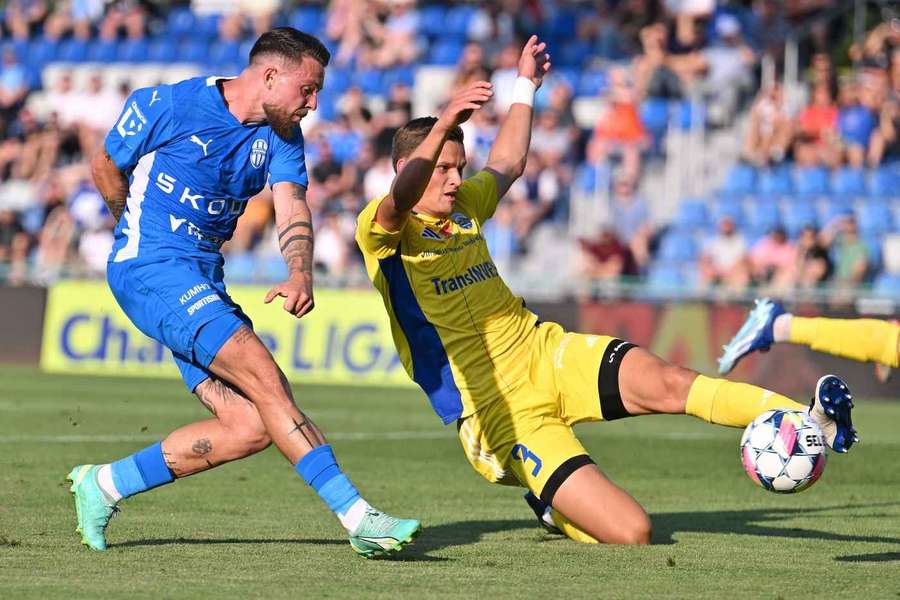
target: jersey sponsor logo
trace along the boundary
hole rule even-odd
[[[160,99],[158,95],[158,90],[154,89],[152,93],[152,94],[148,107],[152,106],[155,102],[159,101]]]
[[[123,138],[136,135],[142,131],[143,127],[147,122],[146,118],[140,110],[136,101],[132,101],[121,117],[116,126],[116,130]]]
[[[187,308],[187,312],[190,317],[196,312],[205,306],[212,303],[222,301],[218,294],[215,293],[202,297]]]
[[[186,222],[186,219],[177,218],[173,215],[170,214],[170,226],[172,232],[176,232],[180,226]]]
[[[532,476],[537,476],[542,467],[542,461],[536,454],[531,451],[523,444],[516,444],[512,449],[511,455],[514,460],[519,460],[526,466],[529,460],[533,462]]]
[[[421,237],[427,239],[437,240],[439,241],[443,239],[441,235],[431,229],[425,228],[422,232]]]
[[[204,157],[208,156],[208,145],[214,140],[211,138],[204,143],[197,135],[193,135],[190,137],[190,141],[200,146],[203,151]]]
[[[184,186],[178,200],[182,204],[189,204],[195,210],[215,216],[228,213],[238,218],[243,212],[248,200],[234,200],[216,199],[205,202],[205,206],[201,208],[200,201],[205,201],[205,197],[200,194],[192,194],[190,186]],[[154,183],[161,191],[167,194],[173,194],[178,183],[176,178],[160,170]]]
[[[255,168],[259,168],[264,164],[268,147],[267,140],[258,137],[253,143],[251,147],[250,158],[251,165]]]
[[[199,283],[186,290],[179,298],[181,305],[185,305],[193,298],[199,294],[204,291],[210,290],[211,286],[207,283]]]
[[[437,295],[442,295],[457,291],[468,286],[488,280],[500,276],[496,267],[491,261],[487,261],[478,265],[471,266],[463,273],[446,279],[438,278],[432,278],[431,281]]]
[[[456,212],[451,214],[451,220],[464,230],[472,229],[472,220],[466,215],[462,213]]]

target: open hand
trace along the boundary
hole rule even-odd
[[[456,127],[468,120],[474,110],[478,109],[491,99],[493,94],[492,84],[486,81],[475,81],[456,92],[442,112],[439,118],[448,128]]]
[[[545,52],[547,46],[545,42],[539,42],[537,35],[532,35],[528,40],[523,48],[518,64],[518,75],[529,79],[535,84],[536,88],[540,87],[544,76],[549,70],[551,65],[549,53]]]
[[[291,274],[287,280],[274,286],[266,295],[264,302],[269,305],[276,297],[281,296],[286,298],[283,305],[284,310],[299,318],[311,311],[314,307],[312,283],[313,278],[311,272],[299,272]]]

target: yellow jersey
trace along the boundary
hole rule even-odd
[[[530,347],[526,342],[534,333],[537,316],[526,309],[522,298],[514,296],[501,278],[490,256],[482,231],[482,224],[493,215],[498,201],[495,176],[483,171],[461,183],[450,218],[442,219],[412,212],[400,231],[388,232],[375,221],[376,212],[384,196],[372,200],[358,216],[356,239],[364,257],[368,275],[381,295],[390,318],[393,339],[403,365],[410,376],[427,394],[434,410],[445,424],[467,416],[524,384],[528,378]]]

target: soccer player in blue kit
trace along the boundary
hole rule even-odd
[[[113,296],[139,330],[170,348],[185,382],[214,417],[181,427],[151,446],[107,465],[78,465],[69,473],[82,543],[97,551],[106,549],[105,528],[119,500],[260,451],[273,443],[346,527],[353,550],[366,557],[400,549],[420,531],[418,520],[394,518],[369,506],[339,467],[321,431],[296,405],[284,374],[253,330],[250,320],[225,291],[220,246],[230,238],[248,200],[268,183],[272,186],[279,244],[290,273],[287,280],[274,286],[266,295],[265,303],[284,296],[283,308],[298,319],[313,308],[312,272],[313,232],[305,195],[308,182],[300,120],[316,106],[330,52],[314,37],[291,28],[277,28],[262,35],[250,51],[248,67],[235,79],[200,78],[134,91],[91,165],[96,184],[118,222],[108,265],[108,280]]]

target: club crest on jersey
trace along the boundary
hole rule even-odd
[[[421,237],[427,239],[437,240],[439,241],[443,239],[440,234],[426,227],[422,232]]]
[[[268,147],[267,140],[258,137],[252,144],[250,155],[250,162],[254,168],[259,168],[264,164]]]
[[[451,214],[451,220],[463,229],[470,229],[472,226],[472,221],[469,217],[462,213],[456,212]]]

